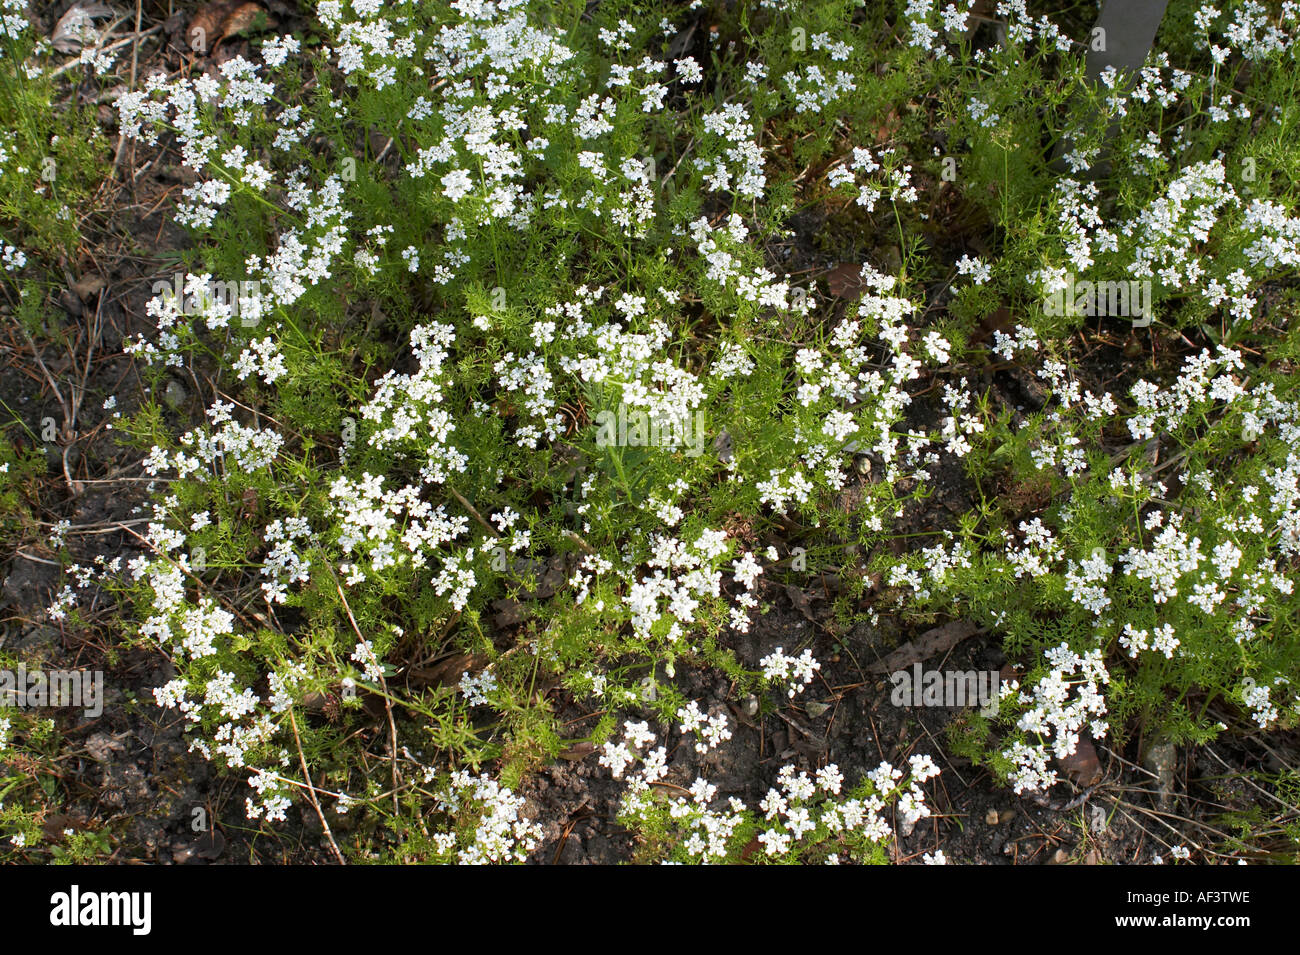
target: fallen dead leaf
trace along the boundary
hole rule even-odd
[[[994,331],[1005,331],[1011,326],[1013,317],[1010,309],[1005,306],[1001,306],[983,318],[970,337],[969,343],[973,344],[981,342],[991,337]]]
[[[880,146],[894,138],[901,127],[901,119],[896,111],[890,109],[873,124],[875,141]]]
[[[904,644],[867,668],[870,673],[890,673],[924,660],[951,649],[963,640],[980,632],[978,627],[966,620],[955,620],[924,633],[915,639]]]
[[[835,298],[848,298],[861,293],[866,287],[861,274],[862,265],[851,263],[841,263],[826,273],[826,277],[830,293]]]
[[[465,672],[474,672],[483,668],[488,662],[487,656],[482,654],[458,653],[450,656],[429,667],[412,667],[406,671],[407,683],[417,687],[438,685],[449,686],[457,684]]]
[[[1075,753],[1058,760],[1058,764],[1076,786],[1085,787],[1093,785],[1101,779],[1102,771],[1094,744],[1086,733],[1081,733]]]
[[[595,752],[595,746],[592,742],[582,741],[559,753],[560,758],[570,761],[578,761],[583,759]]]
[[[222,39],[249,29],[257,24],[259,17],[264,17],[266,26],[274,24],[265,8],[258,3],[235,0],[214,0],[200,9],[191,20],[186,32],[186,40],[191,50],[201,55],[211,53]]]
[[[95,40],[98,34],[93,22],[96,18],[110,18],[114,12],[102,2],[79,2],[70,7],[58,21],[51,36],[51,44],[58,52],[66,54],[78,54],[86,44]]]
[[[785,591],[796,609],[808,620],[815,623],[816,619],[812,611],[811,597],[805,591],[793,585],[785,585]]]
[[[57,813],[48,817],[42,825],[42,829],[48,839],[55,840],[61,838],[64,830],[69,829],[76,831],[84,830],[85,826],[68,815],[61,813]]]
[[[88,302],[97,295],[104,288],[106,283],[102,276],[95,273],[89,273],[72,285],[72,290],[79,297],[82,302]]]
[[[498,629],[502,629],[519,624],[529,616],[528,610],[520,601],[509,598],[504,598],[493,601],[492,607],[496,612],[493,617],[493,624]]]
[[[269,25],[270,19],[265,10],[260,4],[252,2],[245,2],[238,5],[222,24],[222,30],[223,36],[230,36],[241,33],[255,26],[259,17],[266,17],[265,22]]]

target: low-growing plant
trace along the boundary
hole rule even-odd
[[[831,764],[811,777],[787,766],[760,807],[716,803],[712,783],[673,784],[643,715],[721,736],[674,683],[681,667],[718,667],[737,691],[788,701],[810,685],[821,665],[810,646],[787,642],[756,661],[737,650],[769,581],[798,584],[809,573],[839,571],[859,618],[964,616],[996,635],[1019,676],[1005,683],[998,728],[974,716],[964,745],[1020,791],[1048,787],[1083,735],[1125,737],[1138,725],[1180,741],[1211,738],[1225,708],[1267,727],[1295,720],[1298,650],[1293,589],[1298,530],[1293,301],[1280,291],[1300,261],[1300,220],[1293,218],[1295,3],[1209,8],[1136,75],[1087,80],[1085,44],[1020,0],[997,3],[1001,42],[975,44],[971,2],[717,4],[708,34],[678,28],[688,7],[463,0],[444,5],[322,0],[309,33],[262,38],[254,60],[232,55],[207,73],[149,77],[117,99],[121,132],[144,148],[177,149],[194,178],[175,209],[193,239],[180,272],[158,283],[147,310],[157,329],[126,343],[150,384],[150,400],[111,426],[141,449],[153,497],[143,553],[74,573],[118,593],[134,612],[133,639],[169,657],[177,672],[154,697],[186,718],[192,748],[249,783],[248,819],[283,823],[295,802],[316,816],[336,857],[475,862],[521,861],[542,839],[520,793],[532,770],[587,742],[616,776],[636,763],[622,811],[644,861],[884,861],[887,805],[908,825],[925,814],[921,785],[937,771],[927,756],[848,781]],[[826,291],[799,279],[821,263],[787,239],[799,215],[843,223],[855,257]],[[1160,358],[1110,393],[1073,336],[1119,337]],[[910,524],[946,471],[959,471],[979,503],[936,530]],[[177,427],[165,400],[172,377],[202,371],[202,420]],[[560,711],[575,700],[603,717],[578,741]]]

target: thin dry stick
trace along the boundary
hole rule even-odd
[[[138,68],[138,54],[142,15],[142,0],[137,0],[136,9],[134,42],[132,48],[131,70],[127,90],[135,90]],[[109,182],[115,178],[117,169],[121,161],[127,137],[124,133],[120,133],[113,161],[108,178]]]
[[[20,325],[19,327],[32,350],[35,358],[64,413],[66,424],[70,411],[68,404],[66,403],[55,379],[44,362],[40,351],[26,328]]]
[[[494,537],[500,537],[499,532],[491,525],[487,522],[473,505],[453,487],[449,485],[444,485],[446,488],[457,500],[475,519],[479,523]]]
[[[1258,785],[1247,775],[1239,774],[1232,767],[1210,748],[1206,746],[1205,751],[1219,762],[1232,774],[1234,779],[1242,780],[1268,798],[1274,800],[1288,810],[1294,810],[1294,807]]]
[[[398,765],[398,754],[397,735],[390,695],[382,672],[379,672],[379,680],[384,696],[384,703],[390,731],[390,747],[393,788],[393,806],[395,819],[400,813],[397,792],[401,787]],[[367,642],[359,627],[351,610],[340,582],[334,574],[333,568],[329,567],[331,574],[335,576],[336,588],[354,631],[363,644]]]
[[[303,771],[309,798],[317,814],[329,843],[338,862],[342,865],[347,865],[346,861],[337,844],[324,814],[321,809],[316,793],[306,762],[292,707],[288,711],[302,770]]]
[[[199,588],[207,589],[205,582],[189,569],[184,567],[167,553],[161,551],[148,539],[123,522],[116,522],[117,527],[134,537],[142,543],[151,551],[169,562],[173,566],[178,568],[195,582]],[[255,624],[232,603],[227,603],[214,595],[214,597],[238,617],[243,624],[251,629],[255,629]]]
[[[100,53],[106,54],[145,37],[162,31],[164,25],[160,24],[147,31],[121,39],[100,49]],[[83,65],[79,58],[71,60],[47,75],[48,78],[52,79],[70,70]]]
[[[57,567],[63,566],[59,562],[47,559],[28,554],[17,548],[14,552],[15,556],[21,557],[30,561]]]
[[[73,435],[75,413],[74,406],[66,402],[55,379],[44,362],[39,350],[26,328],[19,325],[34,355],[63,412],[65,437],[70,441]],[[67,487],[74,497],[78,495],[78,489],[71,476],[68,461],[68,455],[71,449],[71,443],[65,445],[62,457],[62,467]]]

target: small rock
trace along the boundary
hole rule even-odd
[[[999,815],[998,810],[991,808],[986,813],[985,820],[986,824],[991,826],[999,824]]]
[[[226,840],[219,830],[213,829],[200,835],[197,841],[196,851],[199,857],[208,860],[215,860],[223,853],[226,844]]]
[[[718,460],[724,464],[729,463],[734,456],[734,452],[732,439],[729,433],[724,430],[718,434],[714,441],[714,448],[717,454]]]
[[[119,752],[124,749],[123,744],[118,740],[106,733],[101,732],[93,735],[87,739],[85,744],[88,755],[95,761],[102,763],[108,761],[112,752]]]
[[[187,391],[181,383],[174,379],[168,381],[164,391],[163,399],[166,404],[174,410],[178,410],[186,403],[188,396]]]
[[[752,717],[758,714],[759,708],[759,701],[756,695],[750,694],[743,702],[742,709],[746,716]]]
[[[1153,774],[1156,778],[1157,801],[1161,809],[1167,808],[1172,800],[1176,754],[1175,747],[1170,743],[1162,741],[1154,744],[1149,747],[1143,759],[1143,767]]]
[[[98,295],[105,286],[105,281],[99,274],[90,273],[72,285],[72,290],[82,301],[87,303],[93,298]]]
[[[50,627],[39,625],[20,638],[16,645],[16,649],[30,651],[53,647],[58,639],[59,635],[57,631]]]
[[[828,704],[813,701],[809,701],[805,706],[805,710],[810,717],[817,718],[823,715],[830,708]]]

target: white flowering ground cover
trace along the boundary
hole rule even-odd
[[[93,31],[75,58],[52,47],[23,0],[4,0],[0,151],[0,286],[14,347],[30,349],[31,392],[53,417],[16,407],[0,448],[5,529],[16,557],[55,567],[42,624],[93,641],[105,661],[147,652],[155,675],[122,705],[176,729],[213,782],[203,819],[240,838],[299,832],[332,860],[498,863],[557,859],[574,824],[549,812],[541,781],[572,763],[601,798],[609,862],[986,862],[934,807],[952,776],[980,773],[1002,800],[1121,806],[1142,799],[1122,784],[1160,746],[1191,755],[1260,740],[1278,760],[1250,781],[1265,799],[1252,813],[1180,831],[1161,791],[1139,810],[1160,829],[1118,861],[1295,857],[1297,770],[1287,760],[1300,710],[1300,415],[1294,281],[1300,260],[1299,3],[1172,1],[1145,67],[1085,79],[1097,5],[935,2],[669,3],[323,0],[305,11],[272,5],[212,43]],[[130,857],[135,850],[92,812],[62,835],[46,825],[67,738],[40,714],[0,708],[0,859]],[[125,302],[116,379],[91,374],[93,353],[50,367],[44,349],[98,339],[110,292],[86,285],[88,224],[157,166],[175,180],[147,205],[184,240]],[[950,620],[966,620],[1000,679],[996,708],[947,710],[935,731],[894,710],[887,740],[867,714],[890,704],[870,666],[909,639]],[[116,479],[136,511],[93,525],[72,520],[78,496]],[[128,463],[98,477],[66,451],[89,439],[114,441]],[[1130,310],[1058,307],[1093,286],[1144,290]],[[836,718],[864,727],[826,746]],[[1100,748],[1107,764],[1082,780],[1078,767]]]

